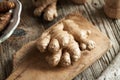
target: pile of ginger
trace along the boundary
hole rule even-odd
[[[60,22],[52,27],[51,27],[45,31],[37,41],[37,43],[36,41],[37,47],[41,53],[47,53],[47,56],[45,58],[47,62],[49,65],[54,67],[59,65],[63,67],[66,67],[71,65],[75,62],[79,60],[81,56],[81,51],[86,50],[91,50],[95,48],[95,42],[93,40],[89,40],[88,38],[91,33],[91,31],[90,30],[86,30],[80,29],[79,25],[77,24],[72,20],[68,19],[67,19]]]

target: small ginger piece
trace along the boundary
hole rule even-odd
[[[62,55],[60,63],[60,66],[66,67],[71,65],[71,63],[70,52],[69,54],[66,50]]]
[[[81,50],[85,50],[87,47],[87,45],[83,43],[81,43],[80,46]]]
[[[57,0],[32,0],[34,5],[35,5],[36,9],[35,7],[34,14],[36,16],[40,16],[43,11],[44,14],[44,19],[48,21],[52,21],[54,18],[58,16],[57,12],[56,7]]]
[[[41,52],[45,52],[46,49],[50,41],[50,35],[49,35],[44,38],[38,41],[37,42],[37,47]]]
[[[56,2],[55,2],[51,4],[44,10],[44,19],[48,21],[51,21],[58,16],[56,5]]]
[[[53,39],[53,41],[52,39],[49,45],[48,50],[51,52],[57,52],[60,48],[59,41],[57,39]]]
[[[37,41],[36,44],[38,48],[40,51],[41,52],[45,52],[47,51],[48,56],[47,54],[46,60],[49,65],[54,67],[59,65],[63,67],[65,67],[69,66],[73,63],[79,60],[81,56],[81,51],[84,50],[91,50],[95,48],[95,42],[91,40],[88,39],[89,36],[92,32],[89,30],[84,30],[79,28],[79,24],[78,26],[74,21],[70,20],[64,20],[64,21],[57,24],[45,31]]]
[[[1,31],[6,28],[7,25],[10,21],[12,13],[8,12],[4,14],[0,14],[0,31]]]
[[[15,3],[12,1],[2,1],[4,2],[0,2],[0,12],[6,12],[10,10],[11,9],[15,8]]]

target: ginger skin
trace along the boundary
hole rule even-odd
[[[9,22],[11,18],[12,14],[13,13],[8,12],[7,13],[1,14],[0,15],[0,31],[4,30]]]
[[[16,6],[14,2],[10,1],[3,1],[1,2],[0,3],[0,12],[6,12],[10,10],[11,9],[15,8],[15,6]]]
[[[62,51],[60,50],[54,53],[50,56],[46,56],[46,61],[47,61],[49,65],[53,67],[58,65],[60,61],[62,55]]]
[[[49,53],[47,57],[46,56],[46,61],[47,61],[49,65],[54,67],[59,65],[64,67],[69,66],[73,63],[79,60],[81,56],[81,51],[84,50],[91,50],[95,48],[95,42],[91,40],[88,39],[88,37],[91,33],[91,31],[89,30],[84,30],[79,28],[79,27],[74,21],[70,20],[66,20],[62,22],[55,25],[56,26],[51,27],[45,31],[37,41],[36,43],[37,47],[40,51],[41,52],[45,52]]]
[[[32,0],[33,3],[36,8],[35,7],[34,14],[36,16],[40,16],[43,11],[44,13],[44,19],[48,21],[52,21],[54,18],[58,16],[57,12],[56,7],[57,0]]]
[[[59,15],[57,13],[56,2],[55,2],[51,4],[45,9],[44,14],[44,19],[50,21],[51,21]]]
[[[64,67],[72,65],[71,64],[70,54],[66,51],[67,52],[63,52],[63,54],[61,58],[60,65]]]

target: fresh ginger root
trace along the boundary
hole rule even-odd
[[[35,7],[36,7],[34,11],[34,15],[36,16],[40,16],[43,11],[43,13],[44,19],[48,21],[52,21],[53,20],[58,16],[56,4],[57,4],[57,0],[32,0]],[[72,0],[72,2],[79,4],[80,3],[85,3],[85,0],[74,0],[76,1]]]
[[[56,8],[56,2],[55,2],[51,4],[45,9],[44,14],[44,19],[50,21],[51,21],[58,16]]]
[[[58,65],[62,66],[64,67],[69,66],[74,62],[78,61],[80,59],[81,55],[81,51],[84,50],[91,50],[95,48],[95,42],[91,40],[88,39],[88,37],[91,33],[91,31],[90,30],[86,30],[80,29],[78,25],[72,20],[66,20],[62,22],[58,24],[57,24],[54,26],[45,31],[37,41],[36,43],[37,47],[40,51],[41,52],[46,52],[49,54],[46,56],[46,60],[50,66],[54,66],[54,67]]]
[[[36,9],[34,11],[34,15],[36,16],[40,16],[43,11],[44,13],[44,19],[48,21],[52,21],[54,18],[58,16],[57,12],[56,7],[57,0],[32,0],[34,5],[35,5]]]
[[[7,25],[9,22],[11,18],[12,13],[8,12],[7,13],[1,14],[0,15],[0,31],[4,30]]]
[[[95,42],[91,40],[87,39],[88,37],[91,33],[91,31],[89,30],[85,31],[87,30],[81,30],[79,29],[79,25],[77,25],[74,21],[70,20],[66,20],[62,23],[65,25],[65,30],[66,30],[72,34],[74,37],[76,41],[77,39],[78,43],[80,41],[79,45],[80,44],[82,45],[80,46],[82,49],[86,49],[87,48],[91,50],[91,49],[95,48]],[[72,25],[71,26],[71,24],[72,24]],[[73,28],[73,26],[74,26],[74,27]],[[79,33],[79,34],[78,35],[78,33]]]
[[[11,1],[3,1],[1,2],[0,3],[0,12],[6,12],[10,10],[11,9],[15,8],[15,3]]]

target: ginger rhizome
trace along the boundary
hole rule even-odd
[[[12,1],[3,1],[1,2],[0,3],[0,32],[4,30],[10,21],[11,17],[12,17],[12,13],[10,9],[16,8],[15,7],[15,3]]]
[[[54,20],[58,15],[57,10],[56,3],[57,5],[57,0],[32,0],[35,7],[36,7],[34,11],[34,15],[36,16],[40,16],[43,11],[43,16],[45,20],[50,21]],[[76,1],[72,0],[73,2],[78,4],[83,3],[85,3],[85,0],[74,0]]]
[[[78,61],[80,59],[81,55],[81,51],[86,50],[91,50],[95,48],[95,42],[91,40],[88,39],[89,36],[92,32],[90,30],[86,30],[80,29],[78,24],[77,24],[72,20],[66,19],[68,20],[65,20],[46,30],[37,41],[36,43],[37,47],[41,53],[46,53],[48,54],[45,59],[46,59],[46,60],[50,66],[54,66],[54,67],[58,65],[62,66],[64,67],[69,66],[74,62]]]
[[[36,16],[40,16],[43,11],[44,14],[44,19],[48,21],[52,21],[54,18],[58,16],[58,15],[56,7],[57,0],[32,0],[35,7],[36,7],[34,11],[34,15]]]
[[[11,18],[12,14],[13,13],[8,12],[7,13],[1,14],[0,15],[0,32],[5,29],[5,28],[9,22]]]
[[[0,12],[6,12],[10,10],[11,9],[15,8],[15,3],[12,1],[3,1],[1,2],[0,3]]]

